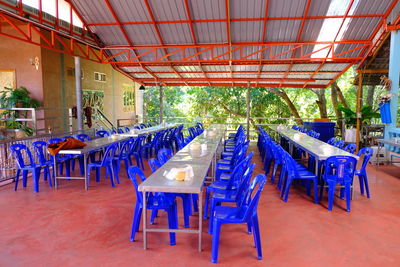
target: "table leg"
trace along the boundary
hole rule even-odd
[[[87,167],[87,155],[85,152],[83,155],[84,164],[84,168],[85,184],[85,190],[88,190],[88,185],[89,181],[88,183]]]
[[[147,214],[146,210],[147,210],[146,202],[147,204],[146,191],[144,191],[142,192],[143,196],[143,209],[142,214],[143,220],[143,247],[146,251],[147,247],[147,231],[146,233],[147,227]]]
[[[199,248],[198,249],[200,253],[202,250],[202,222],[203,214],[202,216],[203,210],[203,205],[202,201],[203,197],[203,192],[201,189],[201,192],[199,194],[199,200],[198,204],[199,214],[199,235],[198,240],[199,244]]]
[[[58,176],[57,171],[57,164],[56,155],[53,156],[54,160],[54,168],[53,166],[54,170],[54,184],[56,190],[58,185],[57,180],[57,174]]]

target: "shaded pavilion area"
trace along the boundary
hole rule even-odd
[[[138,231],[136,242],[130,243],[129,238],[135,199],[135,194],[131,181],[121,171],[121,184],[113,189],[105,178],[99,183],[92,183],[90,191],[84,192],[81,182],[64,181],[58,190],[49,187],[42,181],[40,194],[32,194],[32,184],[15,192],[9,186],[0,188],[0,208],[2,236],[0,240],[0,266],[52,266],[56,265],[71,266],[114,266],[118,265],[167,266],[203,266],[212,265],[209,260],[211,256],[211,235],[203,233],[203,252],[197,252],[197,236],[188,234],[177,234],[177,246],[169,246],[168,234],[152,233],[148,234],[148,249],[144,252],[142,230]],[[398,251],[400,240],[398,224],[400,214],[398,199],[400,192],[400,181],[397,166],[369,166],[368,171],[372,198],[368,199],[360,194],[357,179],[355,185],[356,190],[351,213],[345,212],[345,201],[336,199],[333,211],[328,213],[326,193],[318,206],[299,188],[293,187],[288,204],[283,202],[275,185],[267,184],[260,199],[259,214],[263,254],[263,261],[257,261],[252,236],[247,234],[245,225],[227,225],[222,227],[220,250],[220,266],[242,266],[248,264],[255,266],[397,266],[400,259]],[[257,152],[254,161],[257,165],[254,173],[262,173],[260,157]],[[166,216],[162,213],[157,221],[157,225],[166,225]],[[191,224],[197,226],[197,215],[191,217]],[[182,213],[179,213],[179,226],[183,227]],[[208,228],[208,219],[203,226]],[[148,166],[145,174],[150,175]]]
[[[368,59],[376,55],[379,48],[388,46],[388,35],[392,35],[390,53],[399,45],[398,31],[400,3],[396,0],[347,0],[343,1],[311,0],[292,1],[266,0],[241,1],[237,0],[173,0],[163,1],[149,0],[121,1],[113,0],[95,1],[71,0],[66,2],[72,15],[66,26],[57,15],[50,19],[42,5],[37,3],[36,12],[26,7],[27,2],[0,0],[0,21],[12,28],[12,32],[0,31],[1,35],[94,62],[108,64],[142,86],[164,86],[242,86],[277,87],[325,89],[353,65],[365,67],[359,72],[365,75]],[[0,227],[2,231],[0,241],[0,266],[102,265],[106,266],[125,265],[202,266],[210,264],[211,236],[203,232],[203,252],[197,253],[197,239],[195,235],[177,234],[177,246],[169,246],[167,234],[149,233],[148,250],[143,250],[141,231],[134,243],[129,242],[135,196],[131,181],[121,172],[121,184],[113,189],[105,179],[98,183],[92,183],[90,190],[84,191],[80,182],[63,180],[59,189],[49,188],[42,180],[40,193],[34,195],[31,184],[14,192],[11,185],[0,187]],[[259,214],[264,259],[257,262],[252,237],[247,234],[243,225],[227,225],[222,228],[220,248],[220,264],[228,266],[258,265],[285,266],[397,266],[400,261],[399,249],[400,237],[398,226],[400,211],[398,200],[400,182],[397,166],[367,166],[372,199],[359,195],[358,182],[355,178],[356,190],[351,213],[346,213],[344,201],[337,199],[333,212],[328,212],[326,196],[318,206],[300,189],[293,187],[288,204],[282,201],[275,186],[268,183],[260,199]],[[398,64],[391,62],[377,73],[389,73],[389,78],[398,79]],[[253,143],[250,149],[255,151],[256,174],[264,172],[258,151]],[[165,216],[160,216],[158,224],[166,225]],[[396,112],[398,104],[393,101],[390,108]],[[74,25],[72,18],[79,19],[81,27]],[[45,36],[36,29],[48,30],[49,34]],[[196,227],[197,217],[192,216],[191,223]],[[146,176],[151,175],[146,161]],[[397,94],[398,87],[391,89]],[[164,121],[161,110],[160,122]],[[394,121],[390,127],[397,127]],[[209,225],[206,219],[204,229]]]

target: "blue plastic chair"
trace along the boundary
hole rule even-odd
[[[210,209],[210,213],[209,232],[211,234],[213,226],[213,218],[214,210],[216,206],[220,206],[223,203],[236,203],[237,206],[239,206],[243,199],[245,191],[246,191],[249,185],[250,180],[252,176],[254,169],[256,165],[255,162],[248,167],[244,173],[240,183],[240,185],[237,190],[231,190],[223,192],[218,192],[214,193],[211,199]]]
[[[281,193],[281,196],[285,202],[287,202],[290,189],[291,185],[294,180],[308,180],[313,182],[314,188],[314,201],[317,205],[319,203],[318,196],[318,177],[314,174],[306,169],[305,167],[299,168],[295,160],[286,152],[284,153],[285,161],[283,177],[284,181],[283,182],[283,189]],[[307,194],[310,195],[310,188],[307,184]]]
[[[348,144],[342,149],[350,153],[354,154],[356,149],[356,145],[354,144]]]
[[[327,144],[334,145],[335,141],[336,143],[336,139],[337,138],[334,137],[330,138],[327,142]]]
[[[165,149],[160,149],[157,154],[158,161],[159,161],[161,165],[164,165],[173,155],[173,153],[171,149],[167,149],[163,148]]]
[[[116,153],[114,154],[113,161],[114,173],[116,180],[118,184],[120,183],[119,174],[121,167],[121,162],[124,162],[124,164],[127,176],[128,176],[128,167],[132,165],[132,163],[130,157],[130,152],[129,150],[132,143],[132,141],[131,140],[121,141],[119,148],[118,154]]]
[[[261,194],[266,182],[266,178],[264,174],[260,174],[255,177],[247,191],[244,199],[240,206],[236,207],[220,206],[215,207],[213,218],[212,243],[212,256],[211,260],[214,264],[218,262],[218,253],[221,225],[228,223],[246,223],[251,226],[251,232],[253,233],[253,237],[259,260],[263,259],[262,258],[261,240],[260,235],[257,211],[258,204]]]
[[[101,166],[106,168],[106,172],[110,177],[110,179],[112,187],[116,186],[115,185],[114,180],[114,174],[113,161],[117,147],[117,144],[113,144],[109,146],[108,146],[103,156],[102,160],[89,163],[87,169],[88,183],[89,185],[90,179],[90,172],[92,168],[95,168],[96,172],[96,181],[99,182],[100,180],[100,170]]]
[[[169,197],[181,197],[182,199],[183,207],[184,223],[184,227],[189,229],[190,225],[190,219],[189,215],[191,215],[191,203],[190,194],[178,193],[166,193]],[[158,159],[152,158],[147,161],[152,172],[153,173],[159,168],[163,165],[157,160]],[[151,216],[150,223],[151,224],[153,224],[155,219],[157,216],[157,211],[153,211]],[[196,203],[197,205],[197,200]]]
[[[237,190],[239,184],[243,174],[247,167],[248,160],[245,159],[236,165],[232,172],[227,179],[221,180],[217,180],[213,182],[209,185],[207,186],[206,191],[204,211],[204,219],[208,218],[208,212],[210,201],[211,193],[220,192],[220,193],[224,193],[231,190]]]
[[[142,145],[144,141],[145,137],[146,136],[138,136],[135,140],[130,149],[130,157],[134,156],[136,163],[137,166],[141,167],[142,170],[146,169],[145,168],[143,160],[142,149]]]
[[[63,172],[63,168],[65,162],[66,177],[70,177],[71,158],[71,156],[67,154],[61,155],[57,154],[55,157],[56,157],[56,161],[59,166],[60,173],[62,176]],[[48,144],[53,144],[58,143],[63,141],[63,139],[59,138],[53,138],[48,140]],[[53,157],[51,154],[50,159],[54,162],[54,156]]]
[[[344,140],[337,140],[334,144],[335,147],[342,149],[343,148],[345,144]]]
[[[106,137],[110,136],[110,133],[108,131],[102,130],[98,130],[100,131],[96,131],[95,135],[96,133],[96,136],[103,138],[101,137]]]
[[[32,143],[32,145],[39,160],[39,165],[43,168],[44,178],[45,182],[47,179],[49,186],[52,186],[52,176],[50,171],[50,167],[52,167],[53,169],[53,177],[54,175],[54,167],[53,168],[54,163],[52,160],[46,158],[45,149],[47,149],[47,142],[43,141],[36,141]]]
[[[168,214],[168,223],[170,229],[178,229],[177,208],[175,199],[168,196],[164,194],[153,194],[149,193],[146,198],[147,199],[146,208],[150,210],[165,210]],[[128,175],[132,182],[135,189],[136,197],[136,202],[133,219],[132,226],[130,241],[134,242],[136,232],[140,231],[139,230],[140,222],[142,216],[143,204],[143,194],[138,189],[139,184],[146,180],[144,173],[136,166],[130,166],[128,170]],[[176,245],[176,240],[175,233],[170,233],[170,245]]]
[[[127,126],[123,127],[123,128],[125,132],[126,133],[130,132],[130,128]]]
[[[344,187],[346,197],[346,201],[347,211],[350,212],[351,191],[351,187],[353,183],[353,179],[357,162],[355,158],[351,156],[330,156],[325,162],[325,169],[324,173],[322,177],[322,183],[320,191],[320,198],[321,200],[324,189],[325,182],[328,186],[328,210],[332,210],[336,185],[338,184],[342,187]]]
[[[18,187],[19,176],[22,170],[23,187],[27,187],[27,180],[28,172],[31,171],[32,173],[33,182],[34,188],[34,192],[39,193],[39,180],[40,176],[41,166],[36,164],[33,159],[31,152],[27,146],[23,144],[11,144],[10,148],[15,159],[17,167],[14,190],[16,191]],[[26,164],[24,159],[29,160]]]
[[[77,139],[83,142],[88,141],[92,140],[91,139],[91,137],[89,135],[85,134],[78,134],[76,137]]]
[[[360,156],[365,155],[364,156],[362,164],[361,169],[355,171],[355,176],[356,174],[359,178],[360,190],[361,194],[364,194],[364,187],[365,185],[366,195],[367,193],[367,198],[370,198],[370,193],[369,189],[368,178],[366,168],[368,163],[370,159],[373,154],[373,149],[369,147],[365,147],[361,149],[360,149],[358,153],[357,154],[360,158]]]

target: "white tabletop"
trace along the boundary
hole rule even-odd
[[[160,168],[139,185],[139,191],[154,192],[190,193],[200,193],[211,163],[221,140],[224,135],[224,131],[217,131],[216,135],[212,137],[204,137],[204,133],[197,137],[190,143],[181,150]],[[164,177],[164,172],[172,169],[173,168],[180,168],[185,166],[186,164],[191,165],[193,169],[194,176],[191,181],[183,181],[169,180]],[[191,145],[196,142],[207,145],[207,150],[196,150],[190,149]]]
[[[140,135],[145,135],[157,132],[163,130],[173,128],[177,126],[179,124],[170,124],[168,125],[159,125],[155,126],[138,130],[138,133],[131,133],[131,132],[119,134],[122,136],[125,137],[136,137]]]
[[[290,128],[282,129],[284,130],[278,129],[278,125],[270,125],[269,127],[273,130],[293,143],[298,147],[306,151],[312,155],[320,160],[326,160],[328,157],[333,156],[341,155],[346,156],[352,156],[358,160],[359,157],[355,155],[341,149],[328,144],[322,141],[315,138],[311,137],[306,134],[296,130]]]
[[[117,143],[129,139],[126,137],[124,137],[120,135],[114,135],[111,137],[106,137],[94,139],[95,140],[85,141],[86,145],[84,148],[80,149],[69,149],[61,150],[60,149],[59,154],[82,154],[97,150],[115,143]]]
[[[377,142],[383,144],[392,145],[390,146],[400,147],[400,143],[396,143],[396,140],[394,139],[376,139]]]

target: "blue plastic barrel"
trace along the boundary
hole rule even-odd
[[[384,102],[386,103],[381,103],[379,104],[381,119],[382,123],[388,124],[392,122],[391,119],[390,107],[390,103],[388,102]]]
[[[319,140],[326,142],[331,138],[334,137],[335,129],[335,123],[333,122],[304,122],[303,124],[305,129],[309,130],[313,130],[320,134]]]

